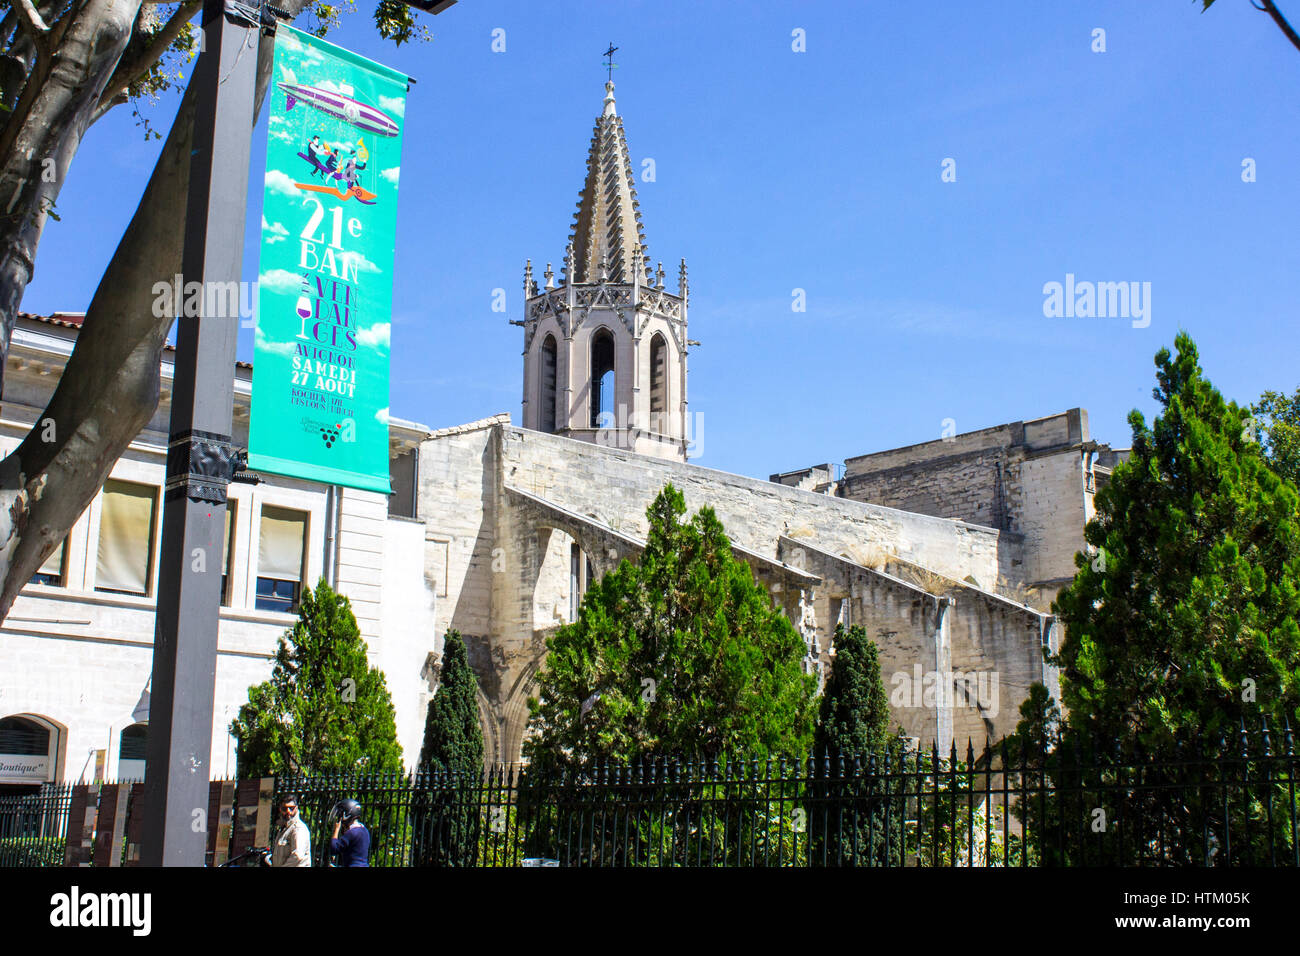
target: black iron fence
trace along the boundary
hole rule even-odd
[[[328,863],[329,810],[345,796],[359,800],[371,838],[371,866],[1176,866],[1300,866],[1300,817],[1297,812],[1297,759],[1290,730],[1271,735],[1267,729],[1215,741],[1181,744],[1155,759],[1125,761],[1110,753],[1059,748],[1048,752],[999,746],[979,751],[897,750],[848,758],[711,760],[656,759],[630,764],[607,763],[545,774],[517,766],[498,767],[481,778],[444,773],[276,778],[275,797],[293,793],[312,835],[314,865]],[[60,865],[68,815],[65,785],[31,796],[0,798],[0,865]],[[238,792],[251,794],[233,814],[252,814],[259,790],[246,784]],[[265,813],[272,804],[263,785],[259,806]]]
[[[980,752],[896,751],[842,759],[689,761],[665,759],[628,764],[609,763],[544,775],[518,767],[499,767],[481,780],[446,774],[277,780],[277,792],[296,794],[322,860],[324,817],[336,801],[348,796],[361,801],[372,836],[372,866],[512,866],[547,860],[563,866],[1300,866],[1300,816],[1297,811],[1297,759],[1291,734],[1265,731],[1176,746],[1158,760],[1124,761],[1114,754],[1059,748],[1049,753],[1000,745]]]
[[[0,867],[60,866],[64,861],[73,785],[64,783],[44,784],[36,793],[0,795]]]

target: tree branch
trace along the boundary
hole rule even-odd
[[[121,93],[111,99],[106,101],[101,99],[94,111],[91,117],[90,124],[92,125],[97,122],[113,108],[117,106],[126,104],[131,98],[125,93]]]
[[[1295,48],[1300,51],[1300,37],[1272,0],[1261,0],[1264,6],[1255,8],[1267,12]]]
[[[17,14],[15,9],[11,6],[10,10],[0,20],[0,44],[8,45],[9,38],[14,29]]]
[[[19,22],[22,27],[28,34],[42,55],[48,52],[47,37],[50,29],[30,0],[14,0],[13,8],[18,12]]]
[[[174,12],[162,30],[134,49],[128,48],[108,82],[98,103],[96,119],[114,105],[117,98],[148,73],[167,51],[185,26],[202,7],[202,0],[186,0]]]

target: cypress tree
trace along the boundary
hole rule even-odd
[[[890,739],[889,730],[890,715],[888,698],[881,675],[877,647],[859,624],[846,629],[837,624],[834,640],[835,654],[834,663],[822,696],[814,739],[814,753],[820,758],[823,754],[834,760],[841,755],[851,760],[855,756],[881,751]]]
[[[560,627],[548,643],[549,656],[537,678],[541,701],[530,700],[532,736],[523,745],[530,762],[525,778],[544,788],[557,769],[584,772],[594,763],[645,763],[654,758],[682,759],[705,762],[744,757],[805,757],[811,743],[816,681],[802,669],[806,643],[744,561],[735,557],[717,514],[707,505],[687,521],[684,495],[668,484],[646,511],[650,524],[645,547],[636,562],[625,560],[587,590],[576,623]],[[686,864],[691,840],[708,841],[711,860],[746,860],[743,834],[765,833],[764,839],[806,846],[806,837],[790,828],[789,807],[772,802],[769,788],[752,779],[730,786],[640,791],[643,800],[664,799],[664,816],[638,812],[631,821],[600,813],[596,819],[563,806],[557,815],[533,818],[528,851],[549,856],[554,842],[583,826],[589,845],[615,847],[615,859],[637,858]],[[636,834],[634,845],[626,843],[629,824]],[[772,822],[784,812],[786,828]],[[663,784],[664,769],[654,779]]]
[[[1226,401],[1204,376],[1193,340],[1180,332],[1174,357],[1164,348],[1155,357],[1161,412],[1150,428],[1137,410],[1130,413],[1134,450],[1095,497],[1096,517],[1086,525],[1085,538],[1094,552],[1075,556],[1079,573],[1053,604],[1067,631],[1059,656],[1062,702],[1067,710],[1057,753],[1048,759],[1059,781],[1073,786],[1079,756],[1096,751],[1125,764],[1142,766],[1143,789],[1114,793],[1106,802],[1110,818],[1140,822],[1141,833],[1198,834],[1198,839],[1169,840],[1154,850],[1163,863],[1204,865],[1209,850],[1232,845],[1234,861],[1265,860],[1279,848],[1265,845],[1266,822],[1277,794],[1256,781],[1231,803],[1188,786],[1178,762],[1205,749],[1219,752],[1221,738],[1238,748],[1234,732],[1300,720],[1300,496],[1293,485],[1271,468],[1252,432],[1248,409]],[[1118,842],[1109,851],[1142,855],[1140,841]],[[1027,739],[1039,732],[1037,715],[1028,712],[1022,731]],[[1067,843],[1066,850],[1082,860],[1087,848]],[[1283,826],[1280,837],[1289,856],[1290,830]],[[1042,840],[1045,861],[1054,838]]]
[[[1267,719],[1276,726],[1287,718],[1294,728],[1300,715],[1300,502],[1294,487],[1270,468],[1249,430],[1249,411],[1225,400],[1203,375],[1192,338],[1180,332],[1174,357],[1164,348],[1156,356],[1158,386],[1153,393],[1164,409],[1150,428],[1136,409],[1130,413],[1134,451],[1096,496],[1096,515],[1084,532],[1096,554],[1075,556],[1080,572],[1054,603],[1067,631],[1059,659],[1068,732],[1116,744],[1128,755],[1159,753],[1199,732],[1212,737]]]
[[[813,801],[809,807],[811,854],[813,864],[839,865],[886,864],[898,865],[901,861],[901,833],[892,834],[889,859],[885,859],[886,798],[874,794],[868,797],[868,780],[874,756],[876,773],[882,772],[886,755],[895,765],[902,755],[901,739],[889,733],[890,716],[889,701],[881,675],[877,646],[868,639],[865,629],[856,625],[846,629],[841,624],[836,627],[834,663],[821,699],[813,746],[816,774],[821,778],[829,767],[830,779],[820,781],[811,790],[822,799]],[[892,809],[895,826],[903,809],[900,803]],[[854,772],[855,758],[860,761],[857,776]]]
[[[424,735],[420,758],[420,769],[437,769],[468,774],[476,778],[482,775],[484,747],[477,700],[477,679],[469,665],[464,641],[458,631],[450,630],[445,637],[440,682],[436,695],[428,705]]]
[[[477,700],[477,679],[469,665],[464,642],[458,631],[450,630],[444,641],[440,686],[428,707],[419,769],[427,773],[428,790],[417,796],[415,820],[415,860],[423,866],[470,866],[476,862],[479,833],[479,795],[483,780],[483,743]]]
[[[549,654],[537,678],[541,700],[530,700],[532,736],[524,747],[533,767],[572,766],[594,758],[628,760],[657,755],[712,757],[734,755],[804,756],[811,741],[815,682],[802,671],[805,642],[744,561],[735,557],[717,514],[707,505],[686,522],[684,496],[669,483],[647,510],[650,528],[638,562],[626,560],[587,590],[577,622],[560,627],[547,643]]]
[[[396,773],[402,771],[402,752],[397,739],[394,710],[382,672],[368,665],[366,649],[348,599],[332,590],[322,577],[315,590],[303,589],[297,623],[280,638],[270,679],[249,689],[249,699],[229,728],[237,740],[237,770],[239,777],[331,773]]]

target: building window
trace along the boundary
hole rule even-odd
[[[388,514],[395,516],[417,518],[418,477],[418,447],[401,453],[390,455],[390,477],[392,490],[388,499]]]
[[[601,329],[593,336],[591,350],[591,380],[590,384],[591,428],[617,428],[615,417],[615,361],[614,338],[607,329]]]
[[[668,430],[665,426],[664,417],[667,411],[667,371],[666,367],[667,353],[666,341],[663,335],[657,333],[652,337],[650,351],[650,431],[660,434],[666,434]]]
[[[66,548],[66,537],[45,561],[31,579],[31,583],[52,586],[64,586],[64,560]]]
[[[540,354],[540,413],[539,430],[553,434],[556,430],[557,413],[556,415],[557,389],[556,383],[557,349],[554,337],[548,334],[543,342]]]
[[[0,720],[0,753],[27,756],[43,756],[49,753],[50,734],[48,730],[35,722],[21,717],[7,717]]]
[[[307,522],[307,513],[265,505],[262,510],[259,543],[258,573],[255,604],[257,610],[291,612],[296,610],[303,573]]]
[[[103,488],[97,557],[96,590],[113,593],[148,595],[151,577],[154,540],[157,514],[157,487],[109,479]]]
[[[147,756],[147,724],[138,723],[125,728],[121,733],[119,739],[118,780],[143,780]]]
[[[223,540],[221,596],[221,606],[230,606],[231,601],[230,590],[230,561],[234,546],[233,536],[235,523],[234,514],[236,507],[236,502],[232,499],[228,499],[225,515],[225,528]]]

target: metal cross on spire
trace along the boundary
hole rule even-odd
[[[612,70],[617,66],[613,61],[613,55],[619,48],[615,47],[611,42],[609,47],[602,56],[608,57],[607,70],[607,80],[612,83]]]

